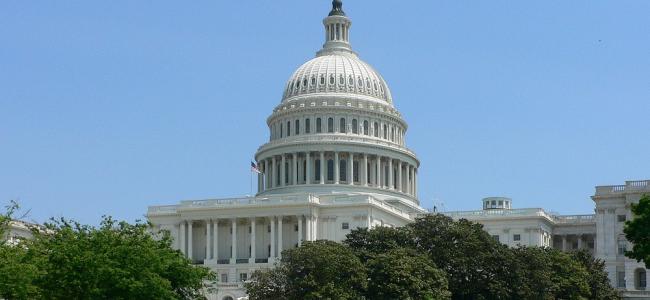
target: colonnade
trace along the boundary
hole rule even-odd
[[[317,217],[311,216],[295,215],[297,216],[277,216],[219,219],[193,220],[181,221],[179,225],[179,247],[182,253],[192,260],[195,256],[193,239],[195,228],[195,223],[203,223],[205,227],[205,256],[201,257],[206,261],[215,260],[218,264],[257,263],[267,263],[276,258],[281,258],[281,254],[284,249],[285,241],[283,237],[283,229],[288,225],[298,226],[296,231],[297,239],[297,245],[300,246],[304,240],[309,241],[317,240]],[[238,239],[237,226],[243,220],[250,228],[250,251],[246,257],[238,257]],[[267,247],[266,255],[257,256],[257,224],[262,223],[270,227],[268,231],[262,231],[270,236],[270,243]],[[231,251],[229,259],[220,259],[219,248],[221,243],[227,242],[230,238]],[[226,226],[231,230],[228,237],[220,236],[219,231],[220,226]]]
[[[561,240],[560,250],[564,251],[575,250],[587,249],[595,251],[595,234],[563,234],[559,235]],[[568,241],[569,241],[569,237],[573,237],[571,240],[576,242],[576,244],[569,246]],[[589,242],[593,243],[594,248],[590,248]]]
[[[265,159],[261,159],[258,163],[261,172],[258,176],[258,192],[280,187],[300,185],[321,184],[344,184],[358,186],[371,187],[392,190],[413,196],[417,196],[417,167],[404,161],[376,155],[369,155],[364,153],[342,152],[324,152],[298,152],[269,157]]]

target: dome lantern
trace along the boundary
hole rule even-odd
[[[332,9],[328,16],[323,21],[325,28],[325,37],[326,35],[325,43],[322,50],[318,52],[318,56],[326,55],[332,52],[343,52],[354,53],[349,42],[349,33],[352,22],[345,14],[342,9],[342,0],[334,0],[332,3]]]

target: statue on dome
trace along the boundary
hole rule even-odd
[[[333,0],[332,3],[332,10],[329,14],[329,16],[339,15],[340,16],[345,16],[345,14],[342,9],[342,4],[343,6],[342,0]]]

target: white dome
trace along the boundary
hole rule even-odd
[[[360,60],[354,53],[339,52],[321,53],[315,58],[305,63],[297,69],[288,81],[285,90],[282,102],[287,102],[305,95],[313,94],[326,93],[330,94],[335,93],[347,94],[349,96],[365,98],[384,103],[392,104],[392,99],[390,91],[386,83],[379,73],[366,63]]]

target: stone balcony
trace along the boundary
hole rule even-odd
[[[596,186],[596,196],[609,195],[618,195],[626,193],[635,192],[646,192],[650,193],[650,180],[642,180],[638,181],[626,181],[624,185]]]

